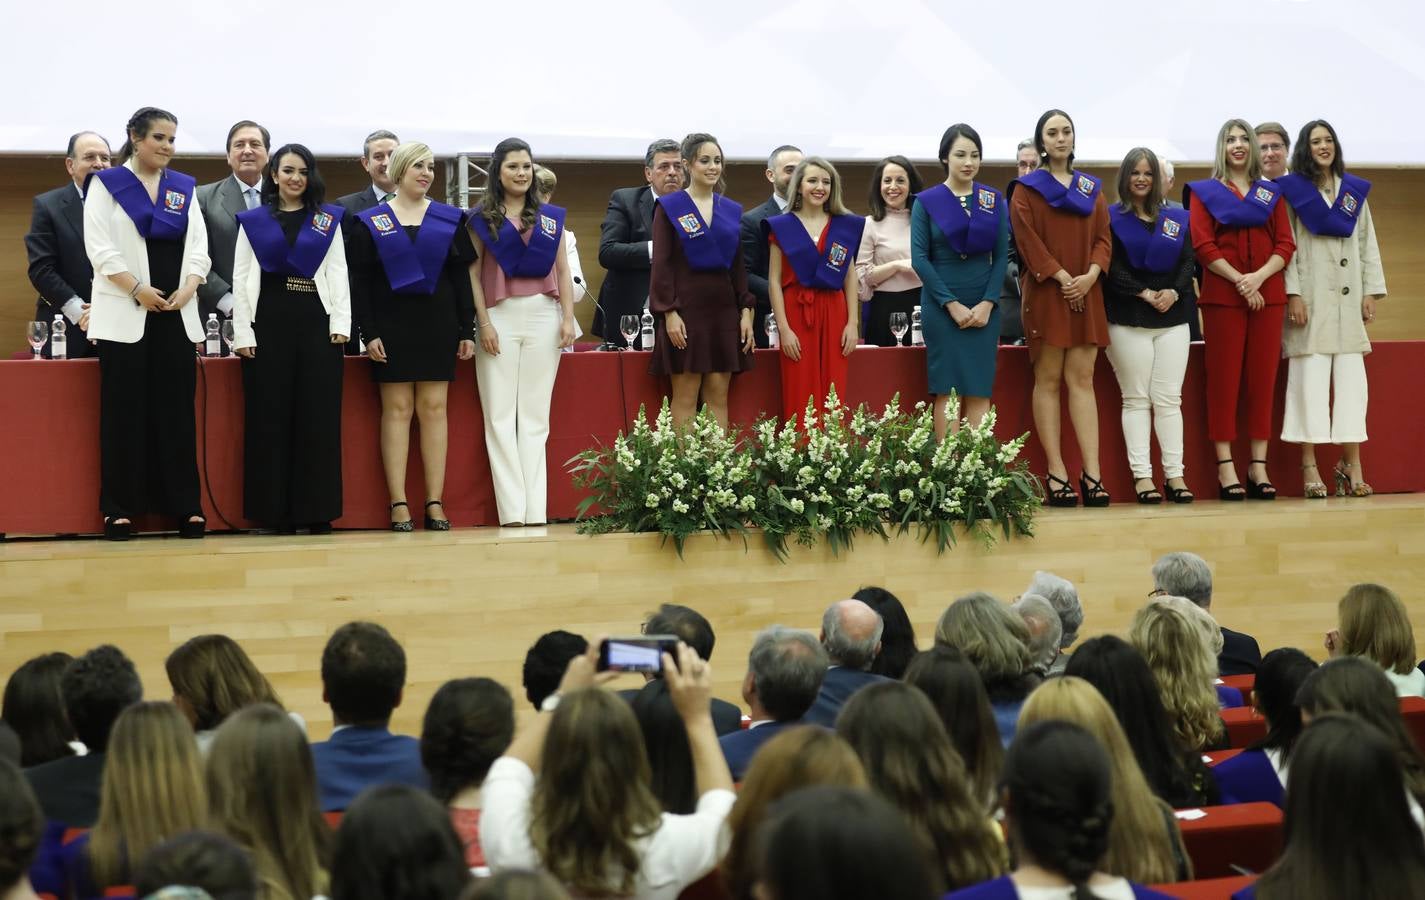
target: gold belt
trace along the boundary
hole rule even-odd
[[[308,278],[296,276],[287,276],[286,281],[286,288],[288,291],[309,293],[316,293],[317,289],[314,280]]]

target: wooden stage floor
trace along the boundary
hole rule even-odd
[[[409,674],[406,699],[394,727],[415,734],[430,694],[447,678],[485,674],[509,686],[523,710],[520,674],[525,649],[544,631],[562,627],[585,634],[636,632],[643,616],[662,602],[685,602],[706,614],[718,632],[713,662],[720,696],[736,701],[754,631],[773,622],[816,630],[824,607],[865,585],[885,585],[905,602],[923,647],[930,643],[938,614],[958,595],[982,589],[1009,600],[1022,591],[1037,568],[1054,571],[1077,583],[1087,612],[1082,636],[1124,631],[1152,586],[1148,569],[1158,555],[1178,549],[1200,553],[1213,565],[1216,582],[1214,612],[1225,625],[1257,635],[1264,649],[1293,644],[1320,658],[1323,632],[1334,626],[1336,602],[1346,587],[1362,580],[1384,582],[1404,598],[1417,625],[1425,621],[1425,494],[1353,499],[1152,507],[1121,504],[1106,510],[1045,510],[1033,538],[1001,543],[989,550],[967,542],[942,557],[913,539],[863,540],[838,559],[824,548],[794,550],[788,563],[778,563],[755,538],[749,546],[700,536],[689,542],[682,560],[655,535],[580,536],[571,524],[529,529],[468,529],[445,533],[345,532],[322,537],[212,536],[201,542],[149,537],[118,545],[96,540],[11,541],[0,545],[0,674],[41,651],[76,652],[106,641],[121,646],[138,664],[149,699],[170,696],[162,661],[173,648],[196,633],[225,632],[241,642],[290,706],[307,718],[314,739],[330,732],[330,715],[321,700],[319,660],[327,635],[346,620],[371,619],[388,626],[407,648]]]

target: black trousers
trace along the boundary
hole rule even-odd
[[[342,346],[330,344],[328,317],[316,293],[275,292],[259,299],[260,320],[253,324],[258,347],[254,358],[242,360],[246,415],[245,423],[244,514],[248,519],[275,527],[329,522],[342,516],[341,410],[344,367]]]
[[[106,517],[127,517],[153,512],[185,518],[201,512],[199,481],[196,459],[195,392],[196,379],[195,350],[178,312],[148,313],[143,338],[132,344],[101,340],[99,346],[101,382],[100,439],[101,471],[101,510]]]
[[[912,311],[919,305],[921,293],[920,287],[903,291],[876,291],[868,302],[863,331],[867,344],[884,347],[894,346],[898,344],[909,346],[911,339],[909,325]],[[906,313],[908,329],[903,339],[897,342],[890,328],[890,315],[895,312]]]

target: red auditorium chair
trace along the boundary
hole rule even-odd
[[[1231,748],[1244,748],[1264,738],[1267,732],[1267,721],[1249,706],[1227,708],[1221,711],[1221,717],[1227,727],[1228,743]]]
[[[1229,900],[1234,893],[1243,889],[1255,882],[1257,875],[1248,875],[1166,884],[1152,885],[1151,889],[1182,900]]]
[[[1193,819],[1178,819],[1186,850],[1193,863],[1193,871],[1199,879],[1218,879],[1240,874],[1234,865],[1250,871],[1261,872],[1270,867],[1281,852],[1283,840],[1283,812],[1272,803],[1254,802],[1224,806],[1201,807],[1204,817]]]

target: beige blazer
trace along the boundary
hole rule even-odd
[[[234,339],[232,347],[237,349],[257,346],[253,325],[257,317],[262,273],[244,229],[240,226],[237,233],[232,274]],[[338,226],[325,256],[313,276],[319,298],[329,317],[329,334],[352,335],[351,325],[350,287],[343,236]]]

